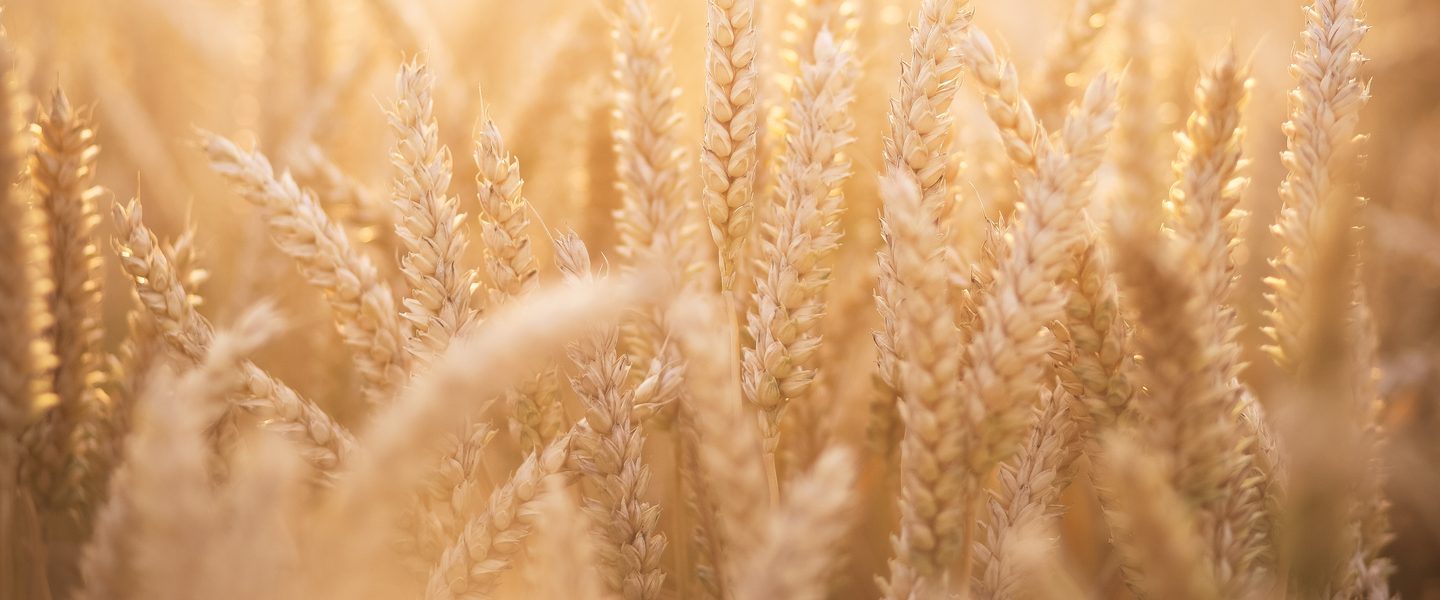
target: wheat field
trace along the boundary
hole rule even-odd
[[[0,317],[0,599],[107,600],[366,598],[599,600],[1326,599],[1440,598],[1440,196],[1440,2],[1425,0],[366,0],[5,0],[0,7]]]

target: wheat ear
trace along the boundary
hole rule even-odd
[[[1257,551],[1261,546],[1256,532],[1262,516],[1251,439],[1245,436],[1239,422],[1239,385],[1215,340],[1223,338],[1206,297],[1190,274],[1189,265],[1197,264],[1196,248],[1183,240],[1167,246],[1156,237],[1144,234],[1128,234],[1116,243],[1122,273],[1142,327],[1137,335],[1138,348],[1146,363],[1142,373],[1150,396],[1140,409],[1147,424],[1142,436],[1148,447],[1163,453],[1168,464],[1170,485],[1193,512],[1200,537],[1206,545],[1207,563],[1213,565],[1215,582],[1227,598],[1252,593],[1257,573]]]
[[[434,86],[434,78],[425,64],[413,61],[402,66],[396,76],[397,99],[389,111],[390,125],[397,139],[390,158],[396,174],[393,189],[393,199],[398,209],[396,233],[405,247],[400,268],[411,289],[403,302],[405,318],[413,328],[404,348],[423,364],[446,349],[451,339],[474,319],[469,295],[473,274],[463,269],[460,263],[467,243],[457,202],[448,192],[451,178],[451,158],[449,150],[440,143],[431,94]]]
[[[629,359],[617,351],[618,330],[611,328],[571,346],[570,357],[580,371],[570,382],[585,408],[586,428],[579,430],[573,441],[573,460],[592,491],[583,504],[602,543],[596,550],[608,590],[625,600],[642,600],[658,598],[665,576],[659,565],[667,542],[658,529],[660,507],[643,499],[651,473],[642,456],[645,436],[635,416],[635,391],[631,384]],[[556,237],[557,266],[568,280],[585,281],[592,277],[588,251],[578,237],[571,233]],[[640,386],[654,386],[648,379]]]
[[[38,374],[47,363],[41,332],[44,324],[38,300],[45,288],[40,265],[44,257],[44,249],[35,233],[41,227],[40,216],[21,191],[7,183],[0,186],[0,337],[8,341],[0,347],[0,491],[0,503],[7,508],[0,516],[0,533],[8,533],[10,513],[8,509],[12,490],[17,490],[17,470],[23,450],[21,436],[29,422],[37,394],[49,386]],[[21,96],[13,51],[7,36],[0,29],[0,182],[17,182],[24,170],[30,140],[22,133]],[[11,537],[0,538],[0,545],[9,545]]]
[[[516,553],[523,549],[525,539],[532,531],[535,505],[543,480],[562,471],[569,457],[571,436],[564,433],[542,450],[531,453],[506,482],[492,492],[485,510],[468,521],[457,537],[444,551],[430,573],[425,594],[427,600],[488,598],[502,573],[509,568]]]
[[[50,376],[57,403],[31,428],[31,460],[21,468],[27,472],[39,508],[44,512],[79,508],[103,492],[103,465],[110,446],[102,442],[101,426],[108,400],[102,387],[104,374],[100,322],[100,259],[95,244],[95,229],[99,221],[96,205],[102,190],[94,185],[95,163],[98,152],[87,111],[74,109],[62,90],[55,91],[49,107],[40,111],[33,129],[36,143],[30,157],[29,173],[36,205],[45,216],[49,274],[53,285],[48,307],[53,319],[48,330],[55,359]]]
[[[369,259],[354,250],[344,232],[330,220],[313,195],[300,189],[287,173],[276,175],[267,159],[259,152],[245,152],[229,140],[213,134],[202,133],[202,145],[214,170],[225,177],[241,196],[261,210],[275,243],[295,261],[304,276],[325,295],[332,309],[336,328],[353,353],[357,369],[364,383],[363,394],[372,405],[388,401],[406,377],[407,357],[402,349],[403,335],[390,289],[379,277]]]
[[[970,13],[966,10],[967,0],[924,0],[911,30],[908,60],[902,62],[897,92],[890,104],[890,130],[884,145],[884,158],[887,171],[908,173],[919,185],[925,204],[937,217],[947,209],[949,193],[945,177],[949,168],[952,138],[950,132],[952,119],[948,111],[954,96],[962,63],[954,45],[970,26]],[[877,312],[881,314],[882,328],[872,335],[877,348],[877,386],[879,394],[872,409],[881,428],[893,430],[894,417],[900,356],[896,347],[897,307],[890,302],[896,298],[894,257],[883,244],[878,254]]]
[[[631,269],[643,261],[660,260],[672,269],[671,277],[678,282],[689,269],[695,253],[687,241],[694,238],[695,223],[686,214],[693,209],[687,202],[687,156],[680,139],[683,118],[675,105],[679,92],[670,66],[670,33],[655,23],[648,0],[627,0],[614,21],[615,104],[613,141],[621,206],[614,216],[619,242],[617,250],[623,269]],[[624,346],[639,364],[645,364],[658,355],[659,347],[667,336],[660,314],[648,310],[627,322],[622,332]]]
[[[840,222],[844,201],[842,188],[853,170],[845,152],[852,140],[854,124],[846,113],[852,101],[858,66],[844,46],[823,30],[813,48],[814,63],[806,63],[790,110],[793,132],[787,136],[787,149],[779,177],[781,203],[764,243],[765,264],[756,272],[755,303],[747,317],[747,330],[754,346],[745,349],[742,376],[744,396],[760,410],[762,439],[767,453],[773,455],[778,447],[781,420],[788,405],[805,397],[816,376],[815,354],[820,345],[820,321],[825,313],[825,294],[831,275],[831,263],[840,243]]]
[[[1112,160],[1121,174],[1119,202],[1147,227],[1158,228],[1163,220],[1161,200],[1165,186],[1156,156],[1162,155],[1162,126],[1158,117],[1165,94],[1156,88],[1161,82],[1156,55],[1159,50],[1151,32],[1154,19],[1153,0],[1128,0],[1118,10],[1118,27],[1122,40],[1123,56],[1129,63],[1120,90],[1120,113],[1117,119],[1116,138]]]
[[[1017,553],[1023,550],[1024,536],[1031,531],[1051,528],[1064,509],[1058,500],[1073,476],[1073,463],[1081,455],[1077,427],[1068,411],[1073,400],[1061,385],[1041,389],[1035,422],[1028,437],[1014,456],[1000,467],[997,486],[988,503],[989,520],[984,523],[984,533],[974,549],[977,565],[976,590],[981,597],[1001,599],[1023,597],[1023,579],[1027,574]]]
[[[1034,97],[1036,112],[1044,122],[1055,123],[1063,117],[1067,106],[1075,96],[1075,90],[1084,81],[1079,72],[1093,53],[1099,37],[1110,21],[1116,0],[1076,0],[1071,12],[1067,19],[1061,36],[1050,46],[1040,70],[1041,76],[1036,79],[1038,88]]]
[[[418,573],[425,574],[464,527],[466,520],[481,507],[481,486],[485,452],[496,432],[490,423],[468,417],[463,426],[445,434],[442,445],[446,450],[433,471],[428,474],[414,506],[409,507],[403,518],[411,525],[408,534],[400,539],[399,546],[412,559],[408,565]]]
[[[25,121],[21,114],[25,98],[22,94],[15,56],[7,35],[0,28],[0,183],[0,235],[0,338],[7,341],[0,345],[0,582],[0,595],[30,593],[24,588],[25,570],[39,566],[23,559],[21,514],[29,500],[22,496],[18,469],[26,451],[22,437],[33,416],[31,412],[50,382],[43,375],[51,354],[42,333],[48,311],[41,310],[42,294],[46,291],[42,268],[45,250],[41,238],[33,233],[42,229],[41,217],[22,192],[9,183],[21,180],[30,139],[22,131]]]
[[[965,499],[973,494],[975,479],[963,476],[965,423],[976,420],[980,407],[959,392],[961,350],[957,338],[946,269],[936,268],[934,262],[945,250],[945,241],[927,212],[918,186],[906,173],[892,173],[881,183],[885,209],[883,225],[888,247],[896,265],[895,296],[888,304],[905,308],[898,316],[896,344],[900,359],[897,387],[902,399],[900,415],[906,427],[901,443],[900,531],[893,541],[895,547],[887,598],[906,597],[899,582],[915,578],[915,587],[938,594],[944,569],[960,555],[967,521]]]
[[[736,600],[761,600],[775,598],[802,600],[821,600],[830,592],[828,575],[837,561],[843,539],[849,532],[855,500],[853,488],[856,476],[853,455],[844,449],[833,448],[821,454],[809,472],[788,483],[786,500],[770,516],[757,546],[751,549],[741,570],[740,583],[735,595]]]
[[[739,260],[753,220],[753,187],[757,164],[756,143],[759,114],[756,100],[759,84],[755,65],[759,41],[754,20],[756,0],[708,0],[706,102],[701,159],[703,188],[702,203],[718,253],[719,275],[722,289],[729,290],[733,287]]]
[[[476,134],[474,159],[477,169],[477,196],[481,229],[481,242],[485,249],[485,266],[489,281],[489,309],[507,302],[520,301],[538,285],[539,275],[528,232],[530,206],[523,196],[519,162],[509,153],[495,123],[487,117]],[[518,430],[523,453],[541,448],[558,433],[564,415],[558,394],[557,373],[547,367],[507,394],[508,403],[513,407],[512,421]]]
[[[565,489],[558,478],[553,477],[545,482],[546,487],[536,509],[538,526],[532,546],[536,562],[532,568],[536,584],[531,592],[536,600],[603,600],[612,596],[606,595],[604,586],[595,570],[583,567],[597,563],[597,548],[587,536],[589,523],[572,493]]]
[[[1204,559],[1203,543],[1196,535],[1194,520],[1189,508],[1168,483],[1167,468],[1164,459],[1147,454],[1146,448],[1123,432],[1115,432],[1106,437],[1102,454],[1108,458],[1098,474],[1101,484],[1112,491],[1117,499],[1117,509],[1110,521],[1115,539],[1120,540],[1119,549],[1128,564],[1140,566],[1128,574],[1145,597],[1196,600],[1217,600],[1222,597]]]
[[[978,28],[972,28],[962,43],[964,61],[974,79],[976,87],[983,95],[987,114],[1000,132],[1002,143],[1015,168],[1034,171],[1040,147],[1046,140],[1045,129],[1034,112],[1028,99],[1024,97],[1016,70],[1013,64],[999,54],[986,34]]]
[[[740,558],[759,539],[764,517],[770,505],[766,497],[767,484],[762,445],[755,423],[748,419],[731,363],[735,359],[723,333],[727,320],[725,311],[715,297],[681,297],[671,311],[684,311],[675,316],[678,337],[686,362],[687,401],[693,401],[693,406],[681,410],[693,411],[689,425],[695,428],[694,450],[699,468],[700,484],[706,496],[703,511],[713,511],[714,516],[703,514],[699,517],[707,539],[718,562],[720,590],[734,590],[738,582]]]
[[[313,190],[317,201],[328,215],[347,228],[355,241],[376,246],[376,255],[391,256],[397,254],[399,242],[395,237],[395,210],[393,205],[336,165],[319,146],[312,142],[305,142],[288,157],[287,164],[296,182],[303,188]]]
[[[1074,109],[1054,143],[1042,145],[1035,173],[1019,173],[1024,204],[1012,231],[1013,239],[1008,252],[996,267],[992,292],[982,298],[976,312],[978,320],[968,346],[962,394],[981,402],[985,408],[976,448],[966,456],[972,477],[983,477],[993,465],[1006,459],[1014,451],[1025,426],[1030,405],[1041,383],[1040,369],[1050,345],[1038,334],[1046,324],[1063,316],[1063,301],[1054,286],[1085,238],[1084,213],[1090,201],[1090,180],[1104,152],[1104,141],[1114,121],[1114,85],[1104,76],[1093,81],[1080,105]]]
[[[208,320],[198,313],[169,259],[161,252],[156,237],[142,222],[143,214],[138,200],[125,204],[116,204],[113,215],[116,232],[113,242],[122,267],[131,280],[142,302],[154,318],[166,340],[174,351],[192,364],[202,361],[213,338],[212,328]],[[346,458],[354,444],[351,434],[312,403],[250,362],[244,361],[239,365],[243,394],[237,401],[238,406],[261,417],[264,426],[294,440],[309,463],[328,479]]]
[[[143,392],[136,431],[127,439],[125,457],[111,480],[109,498],[96,517],[96,530],[84,550],[81,567],[84,584],[77,597],[85,600],[193,595],[181,589],[203,579],[205,550],[195,546],[213,542],[220,515],[207,466],[209,451],[203,432],[225,401],[225,395],[237,390],[243,382],[235,369],[243,357],[274,336],[283,321],[264,303],[241,316],[233,330],[217,333],[203,359],[180,378],[163,372],[153,386]]]
[[[1287,174],[1280,187],[1282,210],[1272,230],[1283,246],[1271,262],[1276,274],[1265,280],[1271,289],[1267,297],[1272,307],[1267,314],[1270,325],[1264,330],[1273,342],[1265,349],[1281,365],[1292,369],[1306,326],[1302,299],[1313,273],[1315,241],[1323,203],[1340,192],[1335,189],[1332,161],[1353,136],[1360,110],[1368,98],[1368,87],[1358,79],[1358,70],[1365,59],[1357,49],[1368,28],[1357,18],[1357,0],[1317,0],[1307,7],[1303,45],[1296,53],[1290,70],[1298,85],[1289,95],[1290,117],[1283,127],[1288,147],[1281,155]]]

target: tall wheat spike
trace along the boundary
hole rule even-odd
[[[586,427],[576,435],[573,450],[574,461],[593,491],[583,502],[602,543],[596,550],[608,590],[627,600],[653,599],[660,595],[665,576],[659,565],[666,546],[666,538],[658,529],[660,507],[644,499],[651,472],[641,456],[646,438],[635,416],[635,389],[631,384],[629,359],[617,351],[617,330],[612,328],[571,346],[570,356],[581,372],[570,380],[585,409]],[[573,233],[556,238],[557,265],[568,280],[586,281],[592,277],[588,253],[583,243]],[[658,384],[648,378],[639,385],[653,387]]]
[[[1091,56],[1102,32],[1110,23],[1116,0],[1076,0],[1071,12],[1058,39],[1052,43],[1039,70],[1040,76],[1035,79],[1037,89],[1034,97],[1036,112],[1043,121],[1054,124],[1063,118],[1066,108],[1075,96],[1075,92],[1084,80],[1079,71]]]
[[[403,302],[404,316],[413,330],[404,348],[422,364],[448,347],[449,343],[473,318],[469,289],[474,275],[458,264],[467,244],[456,199],[449,195],[451,160],[449,149],[441,145],[431,95],[435,79],[423,62],[412,61],[402,66],[396,76],[397,98],[389,113],[391,127],[398,139],[391,158],[396,174],[392,196],[401,215],[395,229],[405,248],[401,261],[402,272],[411,289]]]
[[[955,93],[961,64],[955,45],[969,27],[971,17],[965,0],[924,0],[910,32],[909,56],[901,65],[898,89],[890,104],[889,131],[884,144],[885,172],[907,172],[919,186],[926,206],[937,218],[948,209],[949,189],[945,177],[949,167],[951,118],[948,112]],[[876,307],[881,316],[882,328],[872,335],[876,344],[879,391],[872,412],[881,423],[894,421],[899,363],[896,345],[898,319],[896,315],[895,258],[883,244],[878,254],[879,273],[876,294]]]
[[[792,123],[778,183],[780,205],[762,243],[767,260],[756,272],[755,303],[747,316],[747,330],[754,346],[744,350],[742,380],[745,397],[760,409],[762,440],[769,455],[777,451],[781,422],[788,404],[805,398],[815,378],[816,352],[820,346],[819,323],[825,312],[825,294],[831,275],[831,264],[840,242],[840,223],[844,200],[842,188],[852,172],[847,152],[855,123],[845,114],[852,101],[857,67],[843,40],[833,39],[827,31],[822,31],[812,51],[816,62],[805,64],[791,109]]]
[[[506,302],[519,302],[538,285],[539,274],[528,231],[530,206],[523,196],[519,162],[507,151],[497,126],[487,117],[476,135],[477,196],[480,212],[481,240],[486,252],[485,266],[489,279],[489,307],[493,309]],[[513,421],[518,428],[522,451],[526,452],[541,448],[558,434],[563,416],[558,390],[557,374],[552,369],[545,369],[507,394],[509,403],[514,409]]]
[[[1353,137],[1360,110],[1368,98],[1368,88],[1357,77],[1364,58],[1357,49],[1368,28],[1357,18],[1357,0],[1318,0],[1307,7],[1303,44],[1295,55],[1290,74],[1297,79],[1297,87],[1289,93],[1290,117],[1283,127],[1287,140],[1287,150],[1281,155],[1287,174],[1279,189],[1283,207],[1272,230],[1283,246],[1271,262],[1276,274],[1266,280],[1272,290],[1267,296],[1273,308],[1267,313],[1270,325],[1264,330],[1274,342],[1266,349],[1280,365],[1291,367],[1306,326],[1302,307],[1306,284],[1313,275],[1313,249],[1322,207],[1341,195],[1334,181],[1334,158]]]
[[[702,203],[718,253],[719,276],[722,289],[729,290],[734,286],[738,264],[754,218],[753,194],[755,173],[759,161],[756,148],[760,114],[757,102],[759,83],[756,64],[759,42],[755,20],[756,0],[708,0],[706,103],[701,160],[703,188]]]
[[[97,204],[102,192],[95,184],[97,148],[89,110],[73,108],[63,91],[56,89],[48,107],[41,109],[32,128],[36,142],[29,158],[29,175],[36,208],[43,213],[48,245],[48,270],[52,288],[45,301],[51,318],[47,333],[54,356],[53,369],[49,374],[56,401],[27,432],[29,456],[21,464],[21,477],[28,482],[49,546],[53,592],[66,594],[65,574],[73,572],[76,545],[88,535],[88,518],[104,494],[105,480],[114,459],[104,424],[110,401],[104,387],[105,368],[100,320],[101,298],[101,260],[96,246]]]
[[[968,477],[963,466],[968,421],[972,423],[982,409],[973,398],[960,394],[961,348],[957,341],[946,270],[933,268],[933,262],[944,250],[945,241],[927,213],[918,185],[903,172],[894,172],[882,184],[886,209],[884,220],[888,248],[896,263],[893,305],[903,305],[905,311],[897,316],[897,351],[901,357],[896,383],[902,399],[900,414],[906,428],[901,443],[900,531],[893,539],[895,554],[886,588],[886,598],[904,598],[914,594],[937,594],[943,590],[942,574],[948,565],[960,556],[967,520],[966,499],[975,494],[976,478]]]

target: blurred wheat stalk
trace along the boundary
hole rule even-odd
[[[506,36],[501,3],[271,0],[239,6],[147,0],[132,14],[85,0],[17,3],[7,22],[60,24],[0,41],[0,228],[0,597],[21,598],[974,598],[1391,598],[1382,413],[1387,401],[1372,301],[1372,258],[1359,225],[1376,220],[1356,188],[1362,109],[1370,99],[1358,0],[1313,0],[1290,63],[1290,89],[1279,161],[1246,146],[1256,78],[1234,43],[1201,64],[1161,42],[1167,11],[1145,0],[1075,0],[1032,66],[975,17],[991,4],[961,0],[707,0],[703,43],[690,47],[648,0],[608,0],[599,9],[541,2],[518,13],[544,27]],[[1252,162],[1279,172],[1277,215],[1253,214]],[[380,42],[405,52],[388,90],[374,91]],[[487,34],[514,41],[515,61],[471,60]],[[184,55],[162,70],[139,62],[158,51]],[[185,100],[186,93],[222,101],[234,114]],[[1247,235],[1254,222],[1271,225],[1269,241]],[[53,88],[48,72],[64,72],[69,94]]]

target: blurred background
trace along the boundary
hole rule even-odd
[[[609,126],[610,39],[602,0],[7,0],[1,15],[34,98],[62,85],[74,103],[92,107],[99,127],[100,179],[115,200],[144,196],[147,220],[160,234],[174,236],[191,224],[207,271],[204,311],[223,321],[261,297],[278,297],[304,334],[272,350],[266,366],[322,404],[345,393],[347,356],[318,350],[338,344],[321,305],[267,240],[260,220],[211,173],[193,144],[195,127],[237,137],[286,165],[317,147],[337,166],[383,199],[389,184],[388,135],[383,108],[392,94],[394,68],[409,56],[424,53],[439,79],[436,102],[442,135],[455,154],[455,195],[469,199],[475,188],[468,137],[483,112],[493,117],[524,167],[527,195],[547,228],[573,226],[599,255],[614,247],[608,212],[616,206]],[[1373,28],[1364,44],[1373,96],[1360,130],[1370,135],[1355,173],[1359,193],[1372,202],[1366,216],[1368,285],[1380,326],[1396,539],[1390,550],[1399,569],[1392,587],[1406,598],[1440,598],[1440,373],[1440,95],[1440,0],[1367,0],[1362,6]],[[1156,128],[1171,132],[1183,122],[1195,73],[1229,43],[1250,59],[1256,86],[1246,121],[1253,182],[1245,202],[1250,213],[1245,318],[1254,326],[1263,305],[1259,283],[1274,247],[1266,229],[1276,213],[1286,96],[1294,81],[1286,71],[1302,25],[1302,0],[1121,0],[1112,17],[1140,30],[1148,44],[1140,56],[1120,26],[1107,26],[1090,70],[1124,70],[1140,58],[1153,64]],[[887,106],[917,0],[857,0],[865,77],[854,116],[859,124],[851,198],[871,207]],[[973,0],[977,24],[1012,54],[1025,80],[1070,11],[1074,0]],[[674,60],[689,132],[697,144],[702,91],[705,3],[700,0],[652,0],[662,21],[673,26]],[[836,401],[862,403],[870,361],[869,335],[849,335],[856,376],[828,382]],[[847,258],[869,264],[875,237],[873,213],[852,215]],[[113,339],[121,335],[129,297],[117,270],[110,264],[107,322]],[[765,39],[778,39],[790,0],[759,0]],[[962,90],[961,131],[989,127]],[[868,303],[847,314],[846,326],[863,333],[873,327]],[[1163,146],[1149,168],[1167,174],[1174,147]],[[859,438],[865,412],[857,403],[844,433]],[[1247,376],[1264,385],[1269,362],[1256,358]],[[845,285],[863,292],[869,274],[856,271]],[[1084,528],[1085,512],[1074,510],[1069,527]]]

